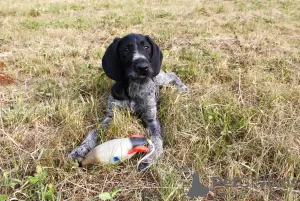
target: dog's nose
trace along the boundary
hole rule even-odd
[[[145,63],[142,63],[136,66],[138,72],[147,72],[149,69],[149,65]]]

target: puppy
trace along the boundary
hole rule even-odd
[[[110,44],[105,53],[102,60],[102,66],[107,76],[117,82],[111,88],[111,93],[108,99],[108,109],[107,114],[101,124],[104,130],[108,127],[113,117],[113,108],[129,108],[141,118],[148,132],[155,147],[155,151],[139,165],[138,170],[143,171],[150,167],[163,153],[163,142],[160,122],[157,117],[157,104],[159,93],[159,86],[166,85],[171,82],[182,91],[186,92],[188,89],[174,73],[167,73],[160,71],[163,58],[163,54],[157,44],[147,35],[135,34],[130,34],[121,38],[117,38]],[[79,159],[83,157],[92,149],[96,146],[99,129],[94,129],[88,133],[86,138],[79,147],[75,148],[69,155],[72,160]]]

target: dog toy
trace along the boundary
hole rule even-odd
[[[136,135],[134,135],[127,138],[120,138],[111,140],[97,146],[89,152],[81,162],[81,166],[85,167],[89,165],[97,163],[108,164],[115,164],[121,161],[123,161],[130,158],[136,154],[134,153],[141,152],[149,152],[149,149],[145,146],[144,146],[148,141],[149,145],[153,145],[151,141],[144,137]],[[139,165],[141,161],[148,157],[149,154],[143,158],[139,161],[138,165]],[[151,152],[150,154],[152,154],[154,150],[153,146]]]

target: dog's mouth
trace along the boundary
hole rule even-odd
[[[148,75],[138,74],[134,72],[133,72],[129,74],[128,77],[129,79],[136,80],[141,80],[141,81],[146,79],[150,76]]]

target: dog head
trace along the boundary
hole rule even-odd
[[[157,45],[150,37],[146,35],[136,34],[130,34],[120,38],[115,38],[113,42],[110,44],[105,53],[102,60],[102,66],[107,76],[116,81],[137,80],[142,80],[146,78],[152,78],[156,76],[160,71],[163,56],[161,51]]]

